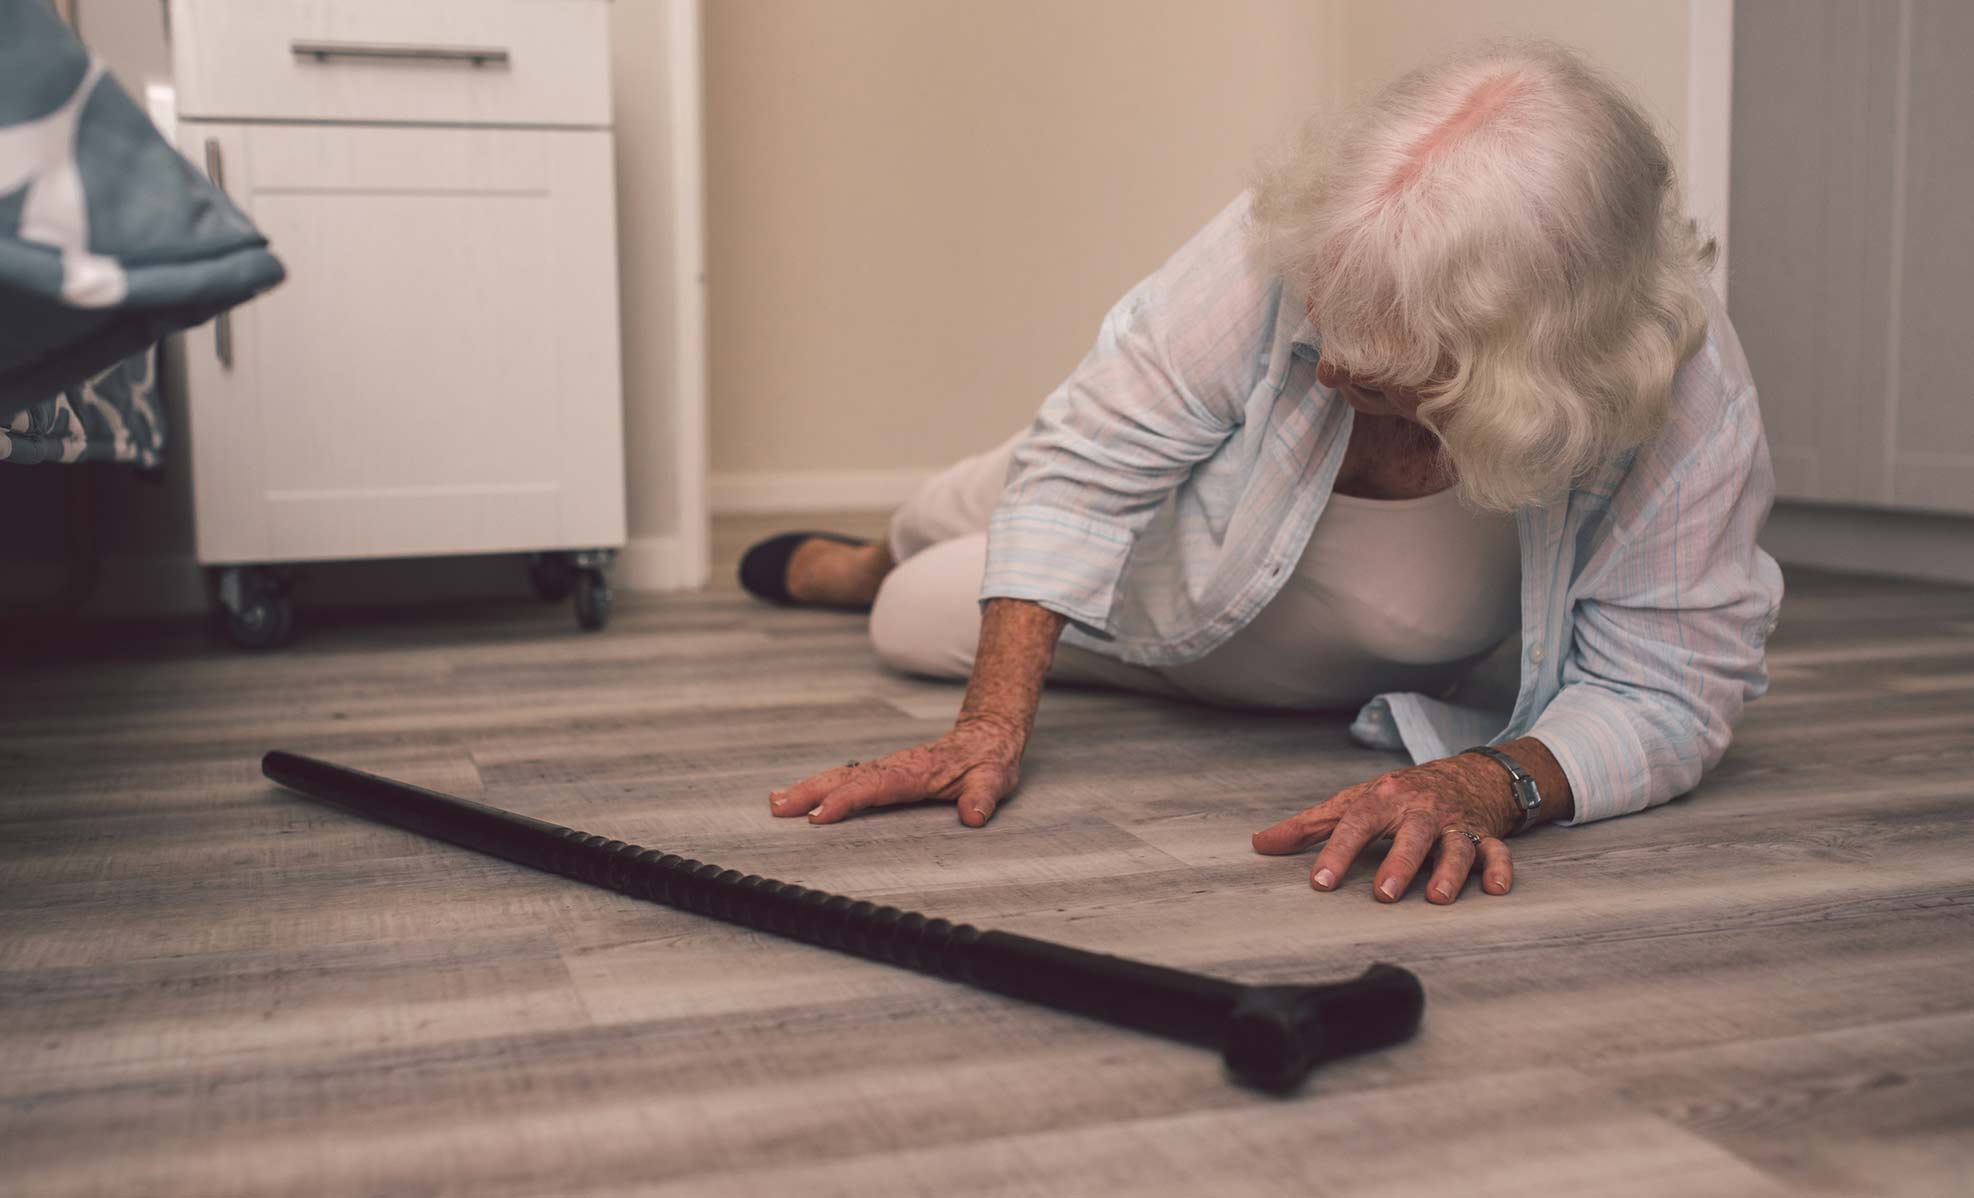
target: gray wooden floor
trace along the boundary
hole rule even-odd
[[[877,670],[855,617],[753,606],[726,581],[732,556],[758,523],[723,525],[717,588],[680,598],[625,600],[607,633],[578,634],[565,609],[518,601],[305,615],[305,640],[276,656],[241,656],[189,624],[13,635],[0,705],[0,1190],[31,1195],[536,1194],[1586,1194],[1960,1193],[1974,1183],[1974,591],[1794,571],[1771,654],[1775,689],[1751,710],[1727,759],[1696,795],[1646,815],[1519,840],[1513,896],[1377,905],[1364,871],[1333,896],[1309,890],[1306,860],[1254,857],[1247,833],[1401,760],[1352,745],[1340,720],[1239,715],[1091,691],[1049,695],[1021,794],[982,832],[929,805],[820,829],[768,817],[767,791],[824,767],[935,736],[957,708],[958,690]],[[1289,1101],[1230,1086],[1213,1055],[640,903],[378,828],[275,789],[256,769],[273,746],[310,752],[628,840],[971,922],[1250,980],[1332,980],[1382,958],[1416,969],[1430,997],[1423,1033],[1407,1046],[1330,1068]]]

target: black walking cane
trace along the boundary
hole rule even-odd
[[[637,897],[1220,1051],[1229,1070],[1244,1083],[1274,1091],[1292,1090],[1321,1062],[1398,1043],[1410,1037],[1419,1025],[1425,997],[1416,976],[1401,967],[1376,962],[1354,980],[1315,986],[1251,986],[949,921],[834,895],[608,839],[293,753],[273,750],[262,759],[265,776],[305,795],[392,825],[528,866]]]

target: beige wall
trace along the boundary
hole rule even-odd
[[[1628,86],[1658,124],[1676,163],[1685,162],[1690,14],[1687,0],[1343,0],[1334,34],[1344,49],[1341,84],[1352,95],[1371,88],[1434,57],[1480,38],[1501,34],[1549,36],[1580,49]]]
[[[161,0],[71,0],[77,30],[93,52],[100,56],[140,102],[144,83],[171,81],[172,73],[170,52],[166,37],[166,14]]]
[[[927,467],[990,446],[1022,425],[1087,348],[1106,308],[1238,192],[1255,150],[1287,131],[1331,88],[1332,4],[1325,0],[940,0],[718,0],[705,9],[712,464],[716,503],[733,477]]]
[[[708,7],[706,37],[711,367],[711,463],[716,511],[799,493],[818,506],[882,495],[924,470],[992,444],[1022,425],[1087,348],[1104,310],[1238,190],[1255,153],[1332,97],[1361,92],[1468,40],[1496,33],[1542,33],[1581,47],[1632,87],[1684,161],[1689,5],[1678,0],[1306,0],[929,3],[913,0],[723,0]]]

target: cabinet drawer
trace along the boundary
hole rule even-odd
[[[603,126],[610,124],[608,8],[603,0],[171,0],[171,35],[180,116],[189,120],[260,119]]]

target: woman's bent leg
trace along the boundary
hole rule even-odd
[[[887,542],[894,561],[901,563],[936,544],[984,531],[1003,490],[1015,446],[1027,433],[1026,427],[997,447],[957,462],[925,481],[892,516]]]
[[[984,573],[987,535],[982,531],[950,539],[919,551],[892,571],[880,589],[871,613],[871,637],[880,660],[893,670],[922,676],[964,680],[970,676],[982,621],[978,599]],[[1155,670],[1125,663],[1072,646],[1058,646],[1048,678],[1051,682],[1106,686],[1174,697],[1184,694]]]
[[[754,545],[742,559],[742,585],[756,595],[784,602],[852,609],[869,609],[884,579],[896,564],[938,542],[986,529],[1003,487],[1013,452],[1025,430],[992,450],[964,459],[925,481],[893,515],[883,544],[863,544],[818,536],[804,538],[787,534]]]

